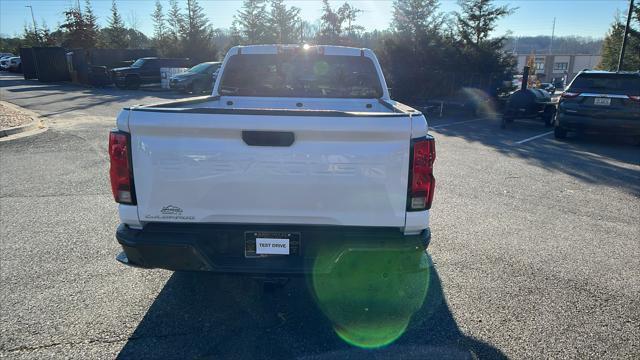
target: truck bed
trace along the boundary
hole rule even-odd
[[[320,100],[277,100],[208,96],[180,101],[131,108],[126,123],[118,126],[131,134],[138,216],[141,222],[246,223],[300,224],[403,227],[405,223],[412,114],[420,115],[412,109],[392,101],[358,99]]]
[[[272,113],[276,110],[283,110],[282,114],[292,114],[287,111],[299,112],[309,115],[338,115],[347,116],[351,115],[356,116],[396,116],[421,115],[418,111],[404,104],[391,100],[378,99],[374,100],[364,99],[306,99],[260,98],[208,96],[201,96],[181,100],[131,107],[124,110],[169,112],[216,113],[222,114],[231,112],[238,113]]]

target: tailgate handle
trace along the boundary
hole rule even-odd
[[[242,131],[242,138],[244,142],[248,145],[253,146],[274,146],[287,147],[292,145],[294,141],[294,132],[263,131]]]

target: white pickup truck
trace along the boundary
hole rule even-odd
[[[433,165],[435,158],[435,144],[423,115],[410,107],[391,100],[379,63],[372,50],[334,46],[260,45],[234,47],[227,53],[211,95],[166,103],[126,108],[117,116],[117,128],[110,133],[109,143],[111,185],[122,222],[115,234],[124,251],[116,258],[121,262],[136,267],[262,274],[287,274],[331,271],[331,267],[345,252],[405,249],[424,251],[430,242],[429,213],[434,193]],[[321,253],[336,261],[324,261],[321,267],[313,260]]]

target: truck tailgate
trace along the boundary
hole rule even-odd
[[[144,222],[257,223],[374,226],[404,226],[410,151],[411,121],[410,116],[342,116],[333,114],[315,115],[295,113],[283,115],[281,111],[259,115],[248,113],[206,113],[171,111],[146,111],[132,110],[129,117],[129,128],[131,135],[133,171],[139,218]],[[286,141],[293,134],[291,145]]]

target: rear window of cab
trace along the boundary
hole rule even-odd
[[[265,97],[300,97],[323,98],[380,98],[383,93],[381,83],[375,66],[371,58],[360,56],[349,56],[310,54],[303,53],[299,54],[241,54],[230,57],[225,66],[219,88],[219,94],[224,95]]]

